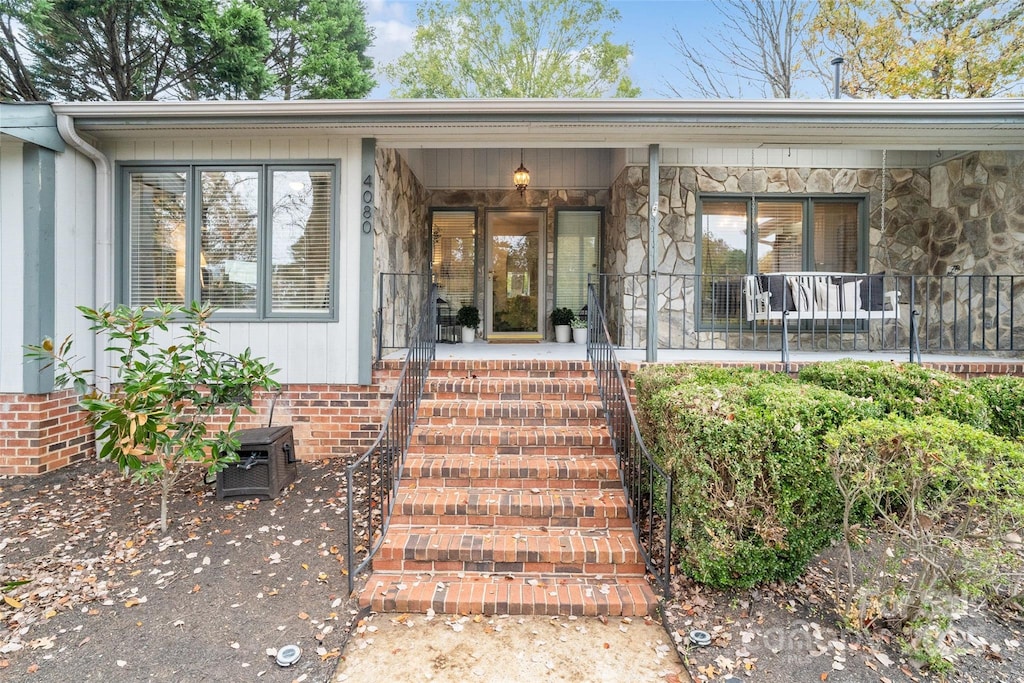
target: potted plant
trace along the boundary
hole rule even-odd
[[[573,341],[577,344],[586,344],[588,335],[587,319],[577,317],[572,320],[571,324]]]
[[[553,310],[551,314],[551,319],[555,333],[556,342],[565,343],[569,341],[571,336],[570,325],[575,318],[575,314],[570,308],[562,307],[558,307]]]
[[[480,323],[480,317],[478,307],[471,305],[464,305],[457,311],[455,323],[462,328],[462,339],[463,343],[473,343],[475,336],[475,332]]]

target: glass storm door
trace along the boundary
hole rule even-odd
[[[545,262],[544,249],[544,235],[545,213],[536,211],[490,211],[487,216],[487,304],[485,314],[488,338],[492,340],[541,340],[543,328],[544,278],[539,266]]]

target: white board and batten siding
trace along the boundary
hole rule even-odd
[[[339,162],[338,241],[336,276],[336,306],[339,319],[335,322],[217,322],[215,339],[218,349],[236,354],[246,348],[272,362],[280,370],[274,378],[282,383],[353,384],[358,382],[359,300],[358,293],[362,281],[370,282],[370,273],[361,278],[359,257],[360,225],[361,139],[340,136],[306,137],[263,137],[119,141],[108,151],[117,162],[238,162],[252,161],[274,163],[304,160]]]
[[[707,147],[689,147],[685,148],[663,147],[660,151],[660,164],[668,166],[703,166],[750,167],[752,163],[755,168],[821,168],[876,169],[882,167],[882,151],[845,148],[824,149],[820,148],[776,147],[757,148]],[[925,168],[937,162],[936,153],[924,151],[894,151],[886,152],[886,164],[888,168]],[[631,148],[626,151],[625,164],[631,166],[641,165],[646,166],[648,162],[648,148]]]
[[[512,174],[521,161],[531,173],[530,188],[540,190],[565,190],[607,188],[614,182],[615,174],[612,163],[613,150],[588,148],[529,148],[522,150],[515,148],[446,149],[424,148],[399,150],[419,180],[427,190],[448,189],[469,190],[510,189]]]
[[[0,393],[15,393],[23,391],[23,372],[24,298],[23,294],[24,264],[23,250],[24,246],[23,226],[24,214],[23,144],[18,140],[4,136],[0,142],[0,294],[0,343]]]

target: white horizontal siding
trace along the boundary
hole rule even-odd
[[[117,143],[110,151],[118,162],[143,161],[285,162],[307,159],[339,161],[341,196],[338,209],[339,244],[336,293],[338,314],[338,322],[216,322],[215,348],[235,354],[247,348],[270,361],[280,370],[274,378],[283,383],[356,383],[358,379],[358,349],[359,329],[357,292],[363,281],[369,282],[371,273],[361,275],[359,256],[361,143],[359,139],[340,136],[315,137],[230,138],[165,141],[140,139]]]
[[[23,390],[23,377],[24,293],[23,281],[24,277],[23,236],[24,209],[23,198],[23,145],[18,141],[5,137],[0,142],[0,246],[0,306],[0,392],[19,392]]]

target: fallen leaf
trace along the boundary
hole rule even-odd
[[[15,609],[20,609],[23,607],[22,603],[18,600],[10,596],[4,596],[4,600],[7,604]]]

